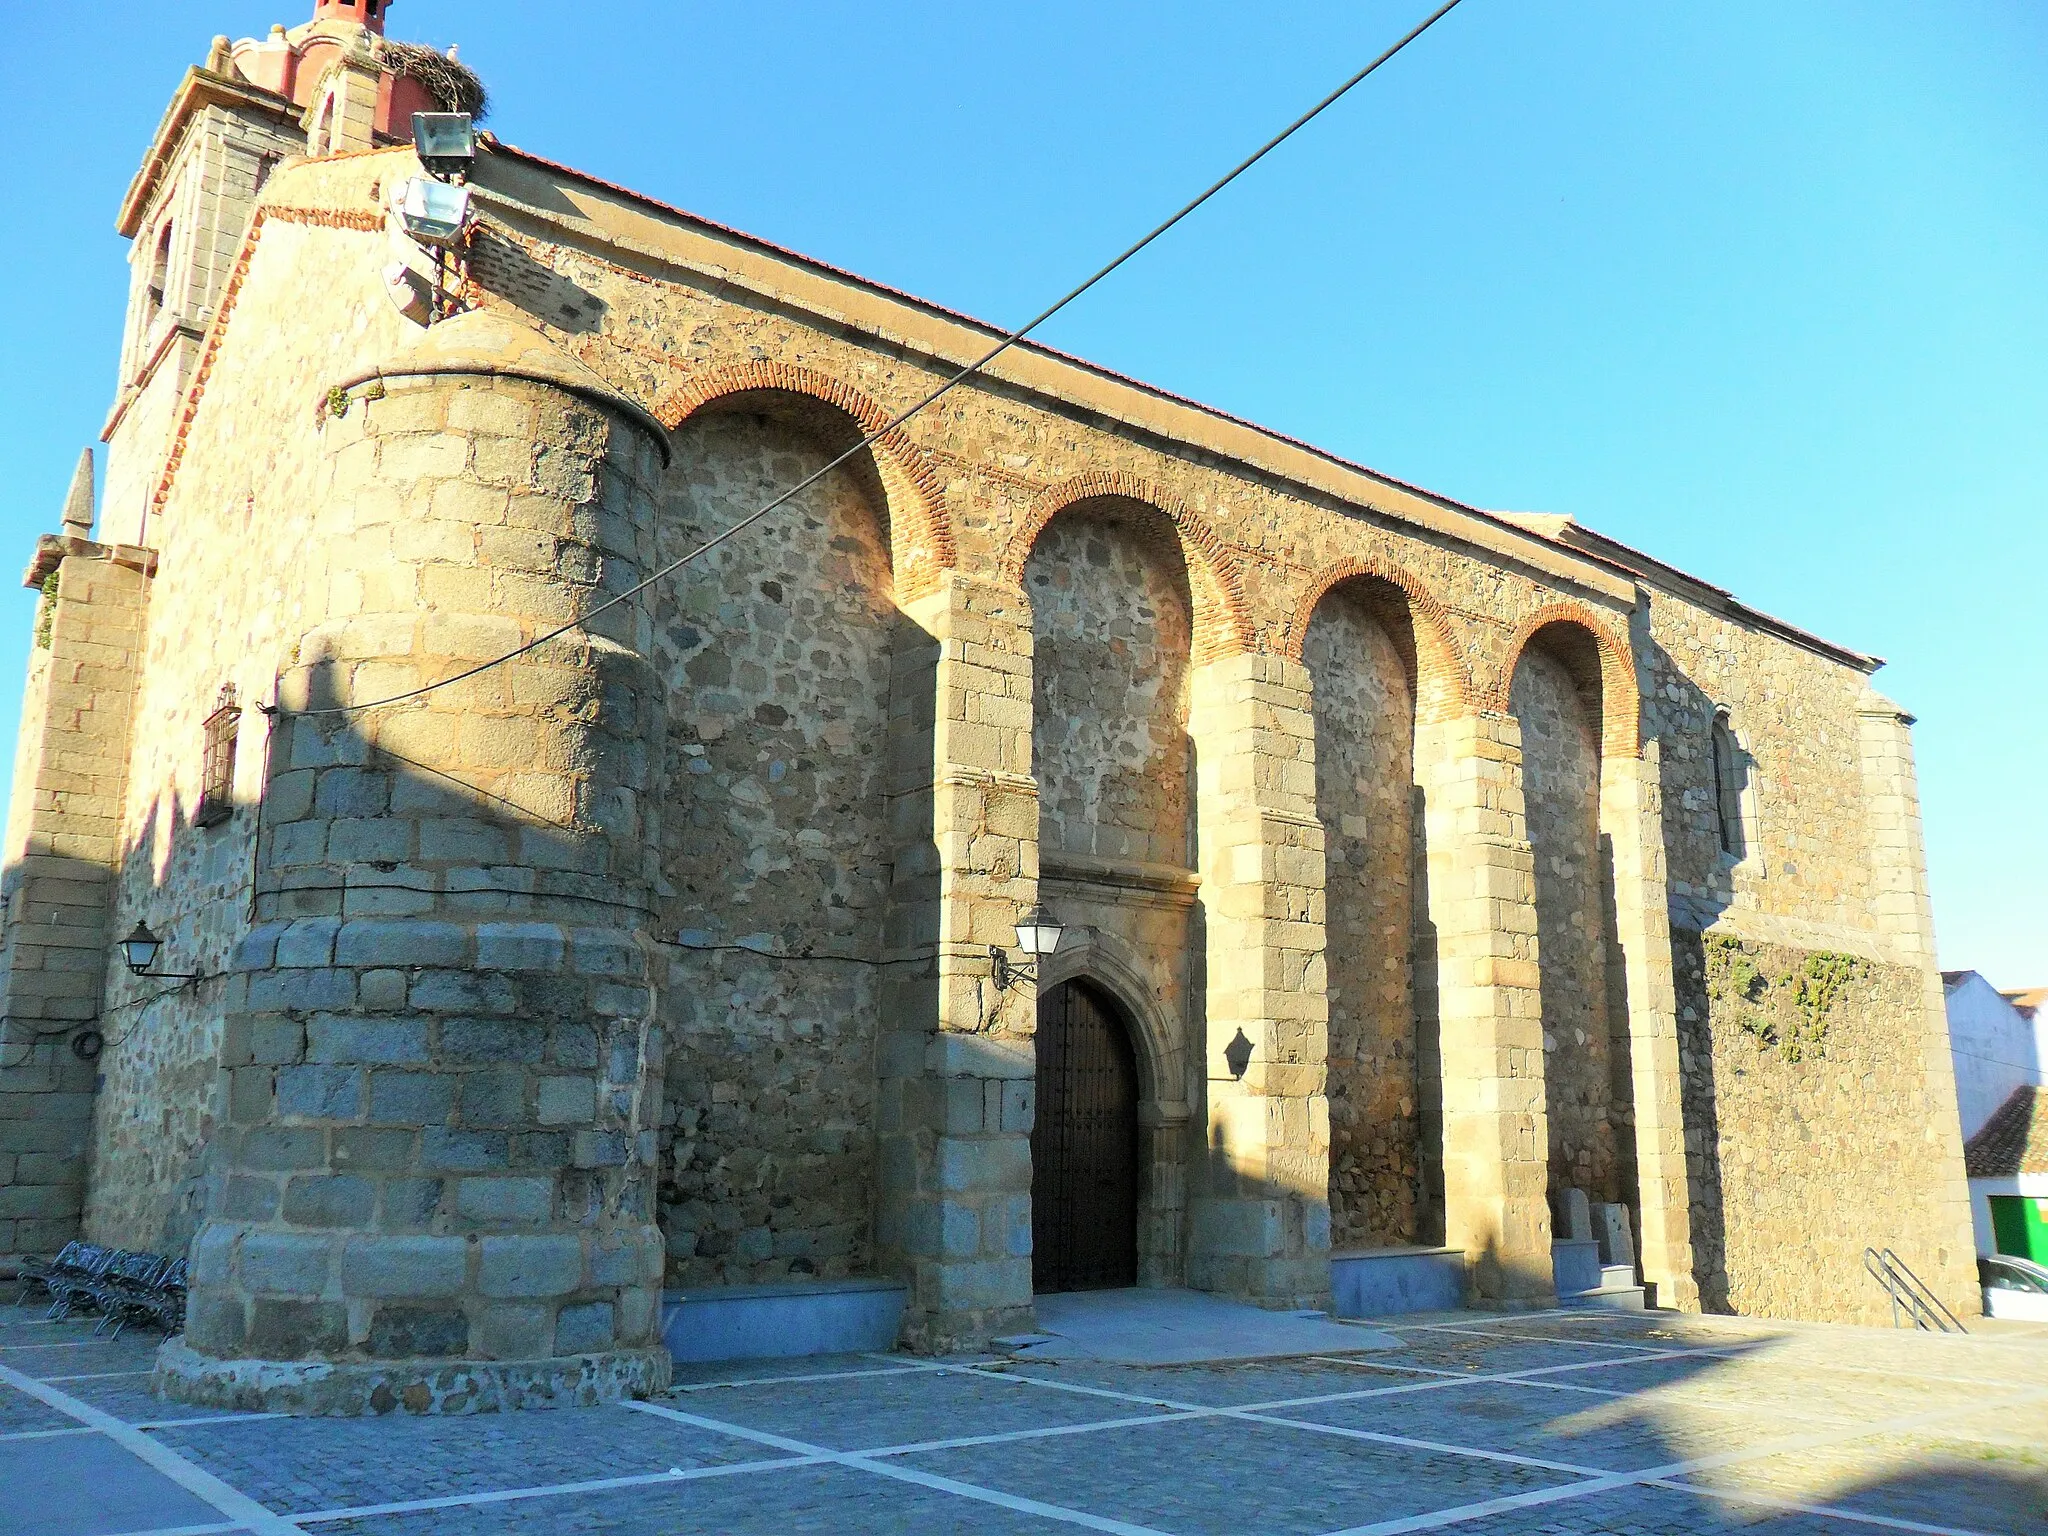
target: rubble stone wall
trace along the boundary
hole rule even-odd
[[[1422,1100],[1411,967],[1414,902],[1414,699],[1401,653],[1379,621],[1340,589],[1318,605],[1305,633],[1304,652],[1315,702],[1317,807],[1325,838],[1329,999],[1330,1203],[1333,1246],[1341,1249],[1422,1242],[1418,1219],[1422,1171]]]
[[[672,1280],[693,1285],[868,1273],[872,1264],[878,999],[892,859],[885,793],[893,650],[903,621],[893,602],[887,512],[847,468],[835,472],[737,541],[710,552],[655,597],[656,661],[670,688],[667,792],[661,811],[660,937],[670,941],[663,1007],[673,1043],[667,1066],[662,1201]],[[730,410],[696,416],[680,431],[657,531],[660,561],[674,559],[824,465],[831,452],[798,423]]]
[[[1031,605],[1034,641],[1034,770],[1040,784],[1041,858],[1072,854],[1129,862],[1188,867],[1193,759],[1187,732],[1190,607],[1185,570],[1158,511],[1099,501],[1061,514],[1040,535],[1025,566],[1024,588]]]
[[[1543,1061],[1552,1194],[1576,1186],[1598,1202],[1629,1199],[1619,1177],[1626,1123],[1617,1123],[1616,1065],[1609,1013],[1609,953],[1603,884],[1607,870],[1599,823],[1601,762],[1599,731],[1577,679],[1562,661],[1533,645],[1517,664],[1511,699],[1521,730],[1528,833],[1534,858],[1544,1042]]]
[[[1681,1053],[1692,1190],[1692,1240],[1703,1305],[1710,1311],[1889,1325],[1887,1293],[1862,1270],[1864,1247],[1893,1248],[1955,1310],[1975,1312],[1950,1278],[1971,1256],[1929,1216],[1943,1205],[1944,1145],[1944,1099],[1923,1068],[1920,977],[1909,968],[1842,951],[1802,949],[1714,932],[1675,934]]]

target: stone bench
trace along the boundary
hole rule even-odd
[[[1376,1317],[1413,1312],[1458,1310],[1464,1308],[1466,1293],[1466,1262],[1462,1250],[1438,1247],[1407,1247],[1334,1252],[1331,1257],[1332,1315],[1339,1317]]]
[[[664,1293],[662,1339],[676,1363],[687,1363],[893,1350],[908,1292],[904,1283],[887,1279],[853,1278],[829,1281],[809,1281],[671,1290]]]

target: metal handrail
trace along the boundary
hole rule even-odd
[[[1902,1305],[1917,1329],[1925,1331],[1967,1333],[1965,1327],[1904,1262],[1888,1247],[1881,1251],[1867,1247],[1864,1252],[1864,1268],[1886,1288],[1892,1307],[1894,1327],[1898,1327]]]

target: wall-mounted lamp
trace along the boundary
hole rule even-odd
[[[1001,946],[991,946],[992,979],[998,991],[1006,990],[1016,981],[1037,981],[1038,961],[1056,950],[1063,934],[1063,924],[1041,904],[1034,904],[1019,920],[1016,926],[1016,946],[1028,959],[1014,963]]]
[[[1240,1027],[1224,1049],[1225,1061],[1233,1079],[1241,1080],[1247,1070],[1254,1048],[1253,1044]]]
[[[150,930],[144,922],[138,921],[134,931],[119,943],[125,961],[134,975],[154,979],[202,979],[200,973],[167,973],[153,969],[164,942]]]

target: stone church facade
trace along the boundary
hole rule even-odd
[[[89,476],[28,571],[39,605],[9,825],[0,954],[0,1252],[45,1252],[73,1236],[192,1255],[191,1321],[159,1376],[195,1400],[450,1409],[643,1391],[663,1380],[661,1289],[873,1275],[907,1282],[906,1343],[940,1351],[1026,1328],[1049,1225],[1037,1036],[1053,999],[1083,999],[1124,1063],[1130,1277],[1301,1308],[1327,1302],[1333,1250],[1450,1247],[1483,1306],[1549,1301],[1554,1214],[1566,1188],[1630,1208],[1644,1280],[1661,1306],[1878,1321],[1885,1304],[1859,1268],[1865,1244],[1894,1247],[1958,1313],[1976,1311],[1968,1208],[1905,714],[1868,685],[1877,664],[1563,518],[1483,513],[1071,358],[1025,346],[631,603],[596,609],[859,442],[991,342],[990,328],[494,141],[484,145],[460,312],[422,328],[391,302],[392,188],[418,170],[400,111],[413,84],[376,1],[323,0],[311,26],[214,50],[183,82],[121,214],[137,271],[96,513]],[[1066,924],[1035,982],[997,986],[993,956],[1034,901]],[[161,977],[130,975],[114,944],[139,921],[166,939]]]

